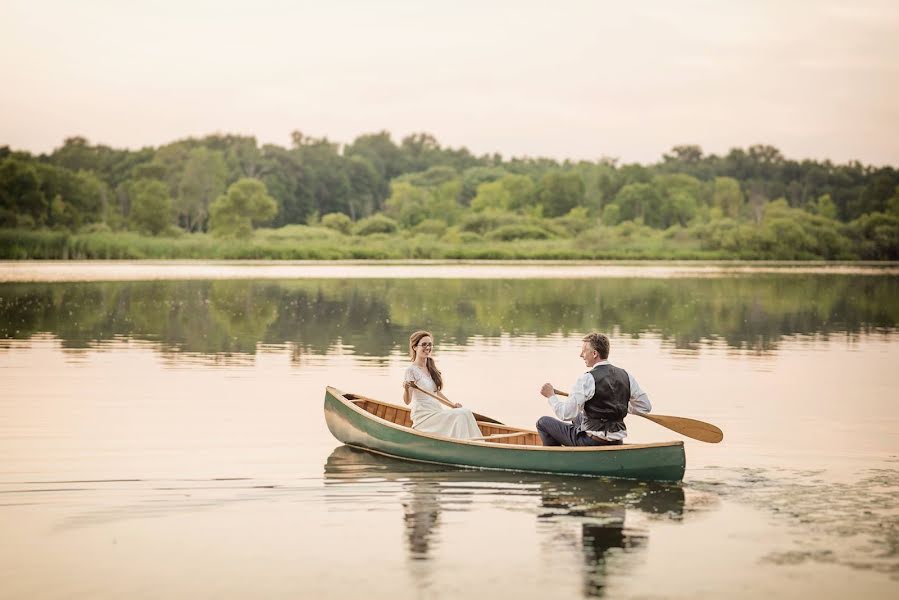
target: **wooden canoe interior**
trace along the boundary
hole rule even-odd
[[[483,437],[475,440],[499,444],[517,445],[543,446],[539,436],[536,432],[513,427],[480,421],[476,421]],[[352,394],[343,394],[345,398],[364,410],[386,421],[405,427],[412,428],[411,409]]]

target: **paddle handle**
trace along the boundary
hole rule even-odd
[[[454,404],[445,399],[419,387],[414,382],[410,382],[410,387],[414,388],[431,397],[452,408],[456,408]],[[477,413],[472,413],[476,421],[481,421],[494,424],[503,425],[500,421],[494,419]]]
[[[410,381],[410,387],[415,389],[437,400],[447,406],[451,408],[456,408],[455,404],[443,397],[437,395],[421,388],[414,383]]]

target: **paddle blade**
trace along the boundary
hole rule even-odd
[[[714,425],[701,421],[689,418],[648,413],[635,413],[664,427],[690,438],[709,443],[718,443],[722,441],[723,437],[723,433],[721,429]]]

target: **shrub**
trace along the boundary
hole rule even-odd
[[[245,238],[250,236],[254,227],[270,221],[277,213],[277,203],[268,193],[265,184],[260,180],[249,178],[242,178],[230,186],[225,194],[217,198],[210,207],[210,232],[219,237],[228,237]]]
[[[621,219],[621,212],[620,207],[616,204],[608,204],[603,208],[601,221],[604,225],[613,226],[619,223]]]
[[[586,207],[575,207],[565,216],[552,219],[551,223],[552,231],[560,236],[567,237],[571,237],[580,233],[588,229],[595,224],[595,219],[590,218]]]
[[[876,212],[861,216],[849,224],[848,230],[850,235],[857,240],[858,252],[862,259],[875,260],[899,260],[899,217],[889,214]]]
[[[343,235],[334,230],[323,227],[293,224],[295,225],[286,225],[277,229],[263,228],[256,229],[255,237],[261,241],[284,242],[292,244],[303,243],[311,241],[329,240],[342,239]]]
[[[352,221],[348,215],[339,212],[337,213],[329,213],[321,217],[321,225],[327,228],[332,229],[344,234],[350,234],[352,227]]]
[[[158,235],[172,222],[175,214],[172,202],[165,184],[159,181],[147,179],[141,179],[132,184],[130,192],[132,199],[131,209],[129,219],[131,227],[139,231],[153,235]]]
[[[525,219],[518,215],[498,211],[486,210],[485,211],[469,214],[465,216],[460,224],[461,230],[482,234],[506,225],[520,223]]]
[[[447,223],[438,219],[425,219],[413,228],[412,231],[417,234],[428,234],[438,236],[443,235],[447,229]]]
[[[483,238],[481,235],[471,232],[462,232],[459,226],[454,226],[447,229],[447,230],[441,238],[442,242],[449,245],[460,246],[458,245],[483,242]]]
[[[362,236],[367,236],[380,233],[385,234],[395,233],[398,229],[398,225],[396,221],[381,214],[376,214],[358,221],[354,229],[354,234]]]
[[[533,224],[523,224],[515,224],[505,225],[493,230],[486,234],[486,238],[491,240],[506,241],[525,239],[548,239],[554,236],[549,232],[543,228]]]

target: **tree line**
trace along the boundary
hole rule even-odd
[[[430,236],[453,243],[573,238],[588,244],[608,228],[646,227],[700,240],[705,248],[776,258],[899,258],[899,172],[896,168],[787,159],[773,146],[761,145],[733,149],[725,155],[705,154],[698,145],[676,146],[653,165],[623,164],[609,157],[593,161],[560,161],[544,158],[504,158],[499,154],[476,156],[464,148],[443,147],[431,134],[413,134],[396,142],[388,132],[365,134],[345,145],[293,132],[291,146],[259,145],[254,137],[216,134],[138,150],[115,149],[72,136],[50,154],[35,155],[0,146],[0,227],[19,229],[55,229],[76,232],[135,230],[153,236],[207,232],[226,237],[247,237],[260,225],[276,227],[299,224],[330,228],[349,235],[393,234]]]

